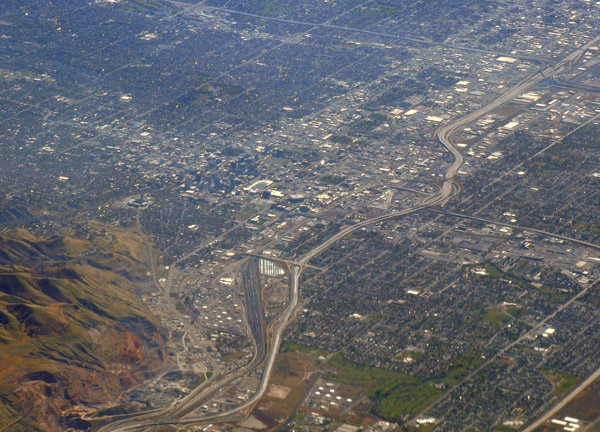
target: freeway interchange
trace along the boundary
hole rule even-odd
[[[289,296],[285,308],[269,327],[265,329],[261,293],[260,277],[258,273],[257,258],[246,258],[228,267],[228,271],[237,271],[241,276],[242,285],[245,292],[247,329],[252,338],[255,353],[252,360],[248,366],[232,374],[224,375],[217,374],[172,406],[117,421],[100,428],[101,432],[156,430],[162,425],[175,424],[179,425],[204,424],[232,421],[244,418],[264,395],[267,390],[285,330],[297,315],[300,292],[300,276],[311,260],[329,248],[335,243],[363,227],[420,211],[431,207],[442,206],[461,191],[456,178],[465,159],[452,139],[456,132],[518,96],[549,77],[553,77],[567,70],[577,63],[587,49],[600,41],[600,36],[597,36],[553,66],[536,71],[488,104],[464,116],[438,128],[434,136],[444,148],[453,155],[453,161],[446,171],[438,191],[426,196],[417,204],[411,207],[370,218],[358,223],[345,227],[295,260],[276,262],[286,271],[289,287]],[[196,409],[260,366],[262,371],[257,389],[247,400],[236,406],[218,414],[197,417],[192,414]],[[195,252],[176,261],[171,267],[167,280],[165,300],[169,301],[168,294],[177,264]]]

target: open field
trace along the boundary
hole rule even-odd
[[[275,364],[274,370],[267,394],[260,402],[251,414],[250,420],[255,419],[258,430],[264,428],[271,430],[282,425],[292,416],[317,375],[316,371],[317,365],[316,359],[310,355],[303,353],[287,352],[279,355]],[[244,422],[243,427],[252,428],[252,423]],[[259,423],[265,425],[260,427]]]

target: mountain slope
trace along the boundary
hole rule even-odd
[[[88,424],[79,418],[80,414],[108,407],[116,401],[122,391],[150,377],[163,363],[162,330],[136,294],[148,280],[143,259],[144,244],[141,235],[133,230],[89,224],[86,239],[64,236],[37,238],[21,229],[0,235],[0,365],[0,428],[17,420],[11,431],[86,429]]]

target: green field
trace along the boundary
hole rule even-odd
[[[382,18],[394,15],[398,11],[398,7],[394,5],[381,3],[373,3],[366,6],[358,8],[358,13],[364,17],[377,18]]]
[[[331,369],[327,377],[329,379],[351,385],[364,387],[368,388],[368,396],[374,400],[376,413],[383,418],[396,421],[406,414],[414,414],[422,410],[441,395],[443,391],[434,387],[434,382],[426,382],[412,376],[389,370],[368,366],[360,365],[346,360],[338,354],[328,360],[328,365]]]
[[[298,344],[287,341],[284,341],[281,346],[280,351],[281,353],[290,352],[300,352],[312,354],[322,356],[327,356],[332,353],[326,350],[302,344]]]
[[[474,348],[472,350],[458,359],[457,363],[440,381],[449,385],[457,385],[468,375],[484,362],[480,355],[478,349]]]
[[[492,306],[487,309],[484,313],[482,317],[485,322],[492,324],[497,327],[500,328],[504,326],[506,322],[510,320],[510,316],[505,312],[497,308]]]
[[[553,385],[553,394],[562,395],[566,394],[581,380],[579,377],[551,369],[542,369],[541,371],[550,379]]]
[[[269,17],[280,17],[293,10],[289,7],[284,5],[279,4],[274,1],[260,1],[258,4],[252,7],[248,11],[248,13]]]

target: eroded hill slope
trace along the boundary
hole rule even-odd
[[[0,428],[15,422],[10,431],[51,431],[72,428],[84,430],[90,425],[80,416],[114,405],[124,391],[151,377],[159,371],[164,363],[163,344],[164,332],[139,298],[139,289],[149,282],[144,255],[145,248],[142,236],[136,230],[88,223],[86,238],[63,235],[38,238],[21,229],[0,234],[0,365]]]

